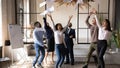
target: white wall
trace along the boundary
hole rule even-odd
[[[67,24],[68,18],[70,15],[74,15],[72,20],[71,21],[73,25],[73,28],[77,29],[77,10],[75,10],[75,6],[69,6],[63,5],[58,7],[58,5],[56,4],[54,4],[55,8],[55,10],[52,14],[53,18],[56,24],[57,23],[62,23],[63,27],[64,26]],[[107,9],[108,5],[108,0],[100,0],[99,11],[101,13],[108,13],[108,7]],[[85,23],[86,17],[87,19],[87,14],[86,15],[84,14],[85,15],[81,14],[80,17],[79,21],[80,19],[79,27],[83,27],[86,28],[84,27],[88,28],[87,27]],[[113,9],[113,5],[114,1],[113,3],[114,0],[110,0],[110,21],[112,26],[113,20],[113,12],[114,14]],[[83,41],[84,43],[84,40],[88,40],[85,38],[89,38],[86,36],[88,35],[85,30],[83,31],[79,31],[79,34],[82,34],[80,36],[82,37],[79,37],[80,42]],[[95,2],[89,4],[91,4],[90,11],[92,8],[96,8],[98,12],[98,4]],[[86,13],[88,12],[88,8],[83,7],[85,8],[84,9],[80,9],[78,10],[82,13]],[[102,15],[104,16],[103,19],[108,18],[108,15],[106,14]],[[48,22],[51,22],[49,19],[48,17]],[[77,35],[77,30],[76,33]]]
[[[4,48],[5,47],[4,43],[7,38],[8,40],[8,33],[7,24],[8,26],[7,19],[8,19],[7,16],[8,13],[6,12],[8,11],[7,8],[7,3],[6,5],[7,0],[2,0],[2,37],[3,35],[2,39],[3,49],[3,57],[7,55],[4,54],[6,54]],[[6,53],[7,51],[9,49],[6,49]],[[6,29],[6,30],[5,31],[5,29]]]
[[[111,3],[110,8],[110,17],[111,27],[115,27],[114,26],[115,21],[114,23],[115,17],[115,0],[110,0],[110,5]]]
[[[24,50],[20,48],[21,49],[17,49],[13,50],[11,47],[11,45],[9,46],[5,46],[4,42],[6,41],[4,40],[9,40],[9,33],[8,28],[8,24],[15,24],[16,23],[15,20],[15,0],[2,0],[2,33],[3,37],[2,40],[2,44],[4,45],[3,48],[4,53],[3,51],[3,57],[9,57],[12,61],[12,54],[13,52],[13,56],[14,60],[13,58],[14,62],[16,60],[20,60],[23,54],[25,54],[25,52],[23,52]]]
[[[75,28],[76,30],[77,26],[76,28],[77,24],[77,9],[76,11],[75,6],[70,5],[72,6],[65,6],[67,5],[58,6],[55,2],[54,7],[55,5],[55,10],[52,14],[53,18],[55,22],[55,24],[58,23],[60,23],[64,26],[66,26],[67,22],[68,22],[69,16],[73,15],[73,19],[72,17],[71,22],[73,24],[73,28]],[[48,17],[48,22],[51,22],[49,18]]]
[[[4,42],[6,42],[4,41],[9,39],[8,32],[8,24],[14,23],[13,24],[15,23],[15,11],[14,2],[15,4],[14,0],[2,0],[2,43],[4,50],[3,48],[4,53],[3,51],[4,54],[3,57],[10,57],[11,55],[11,51],[10,46],[5,46]]]
[[[64,27],[67,23],[68,19],[70,15],[73,15],[73,19],[70,21],[74,24],[73,27],[76,28],[76,26],[75,26],[77,23],[77,10],[75,10],[75,6],[67,6],[65,5],[57,7],[59,6],[55,3],[54,6],[55,6],[55,10],[52,14],[55,21],[55,23],[62,23],[62,24]],[[45,7],[41,7],[40,9],[39,4],[43,2],[44,1],[38,0],[36,2],[36,11],[33,12],[42,13],[45,9]],[[38,13],[37,15],[37,21],[40,21],[43,25],[43,18],[42,20],[43,16],[40,16]],[[51,22],[49,19],[48,17],[48,22]],[[32,23],[36,20],[34,20],[30,23]]]
[[[43,0],[37,0],[36,3],[36,11],[37,13],[41,13],[45,10],[45,6],[41,7],[39,7],[39,4],[45,1]],[[37,14],[37,21],[39,21],[42,25],[43,23],[43,16],[42,16],[39,14]],[[33,23],[33,22],[32,21],[32,23]]]

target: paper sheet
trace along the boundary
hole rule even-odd
[[[47,14],[48,13],[52,13],[54,10],[54,5],[53,5],[55,0],[46,0],[46,2],[44,2],[40,5],[43,6],[46,4],[47,4],[47,10],[43,11],[40,15],[44,15],[43,16]]]
[[[39,15],[43,15],[43,16],[47,14],[48,13],[52,13],[54,10],[54,6],[52,6],[46,10],[42,13]]]
[[[63,2],[71,2],[73,0],[63,0]]]
[[[41,3],[40,4],[39,6],[40,8],[46,5],[46,1]]]

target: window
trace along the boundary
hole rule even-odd
[[[100,0],[100,3],[99,4],[95,2],[90,2],[91,7],[87,8],[83,7],[85,9],[77,9],[79,10],[77,14],[71,5],[71,8],[69,9],[68,8],[66,9],[63,8],[65,8],[64,5],[59,7],[60,8],[56,8],[57,6],[55,8],[56,10],[53,15],[55,17],[56,15],[57,19],[56,17],[55,22],[57,21],[58,23],[58,21],[62,23],[64,26],[64,21],[65,23],[67,18],[70,14],[74,14],[74,20],[73,22],[75,23],[74,26],[75,29],[77,29],[76,33],[77,35],[77,43],[90,43],[90,31],[87,27],[85,23],[85,20],[88,15],[90,11],[93,7],[97,9],[97,10],[101,16],[101,20],[103,18],[108,18],[109,20],[109,14],[110,0]],[[33,28],[31,26],[35,21],[39,21],[42,22],[42,16],[38,15],[45,10],[45,6],[40,8],[39,5],[41,3],[45,1],[46,0],[16,0],[17,16],[17,24],[20,24],[22,26],[23,30],[23,36],[24,42],[29,43],[29,42],[33,42],[32,36],[32,32]],[[69,10],[69,12],[70,13],[66,13],[66,11],[67,9]],[[75,16],[78,16],[77,19]],[[46,20],[49,21],[49,18]],[[56,5],[55,3],[54,5]]]
[[[43,2],[44,1],[38,0],[16,0],[16,7],[17,5],[16,9],[17,13],[16,12],[17,18],[17,24],[20,24],[22,26],[23,38],[24,43],[33,43],[32,33],[33,29],[33,27],[32,26],[35,21],[39,21],[39,22],[43,21],[40,19],[42,19],[40,15],[40,13],[44,11],[45,7],[41,7],[40,9],[39,4]]]
[[[106,18],[109,19],[109,12],[110,4],[110,0],[100,0],[100,2],[99,3],[95,2],[90,2],[91,7],[89,7],[86,9],[87,8],[82,9],[78,8],[78,19],[77,26],[78,24],[77,29],[77,43],[90,43],[90,31],[87,26],[86,27],[85,21],[89,13],[93,8],[97,9],[98,12],[100,17],[99,16],[100,21],[101,21]]]

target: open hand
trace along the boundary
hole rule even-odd
[[[97,10],[94,8],[93,7],[92,12],[93,14],[97,14]]]
[[[44,45],[44,48],[47,49],[48,47]]]
[[[89,15],[90,16],[94,13],[92,12],[90,12]]]
[[[51,19],[52,15],[50,14],[47,14]]]
[[[71,35],[70,38],[73,38],[73,35]]]

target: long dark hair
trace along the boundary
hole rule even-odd
[[[61,31],[63,28],[61,24],[62,23],[57,23],[55,26],[55,29],[58,30],[57,26],[58,27],[59,24],[62,28]]]
[[[107,23],[106,30],[111,31],[113,30],[111,30],[110,21],[107,19],[105,19],[106,23]]]
[[[38,27],[41,28],[41,26],[40,22],[37,21],[34,23],[34,27]]]

